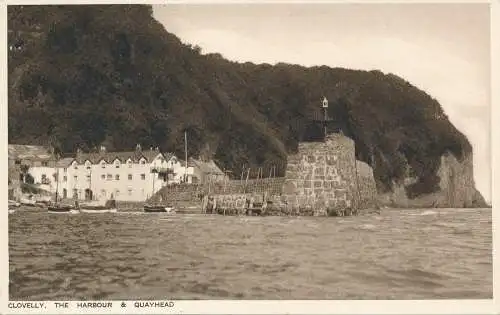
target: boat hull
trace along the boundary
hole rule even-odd
[[[48,213],[53,214],[80,214],[80,211],[73,209],[72,209],[68,211],[53,211],[49,210]]]
[[[21,206],[22,205],[18,202],[13,200],[9,200],[8,203],[8,207],[11,208],[17,208]]]
[[[104,209],[86,208],[80,208],[80,212],[85,213],[116,213],[117,211],[117,209],[116,208]]]
[[[68,213],[72,211],[72,210],[71,206],[48,206],[48,212],[55,213]]]
[[[151,213],[175,213],[173,207],[163,206],[151,206],[145,205],[143,209],[144,209],[144,212]]]

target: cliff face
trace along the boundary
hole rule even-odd
[[[408,197],[408,187],[416,182],[415,178],[407,177],[403,184],[393,184],[394,188],[392,192],[380,194],[378,198],[380,204],[393,207],[412,208],[428,208],[432,207],[459,208],[487,207],[487,204],[481,194],[475,187],[473,176],[473,167],[472,154],[466,155],[463,161],[458,161],[456,157],[448,153],[441,156],[440,165],[437,174],[439,181],[439,187],[437,191],[412,198]]]
[[[373,174],[373,170],[368,164],[361,161],[356,160],[357,184],[359,192],[359,205],[358,205],[360,209],[373,208],[377,205],[377,197],[378,197],[376,184],[375,179]]]

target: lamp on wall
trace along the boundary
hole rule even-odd
[[[324,111],[323,126],[324,124],[324,135],[326,141],[327,131],[327,117],[328,101],[326,97],[324,95],[322,102],[322,107]]]

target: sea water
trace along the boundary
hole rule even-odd
[[[381,214],[350,217],[267,217],[146,214],[139,211],[108,214],[51,214],[41,211],[21,209],[9,215],[9,294],[11,300],[192,299],[460,299],[492,298],[492,228],[491,209],[450,209],[382,210]]]

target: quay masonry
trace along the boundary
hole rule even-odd
[[[327,136],[324,142],[299,142],[298,152],[288,156],[285,178],[281,178],[279,192],[270,192],[260,188],[260,192],[249,192],[213,193],[206,197],[202,207],[204,212],[213,212],[221,214],[248,214],[250,208],[262,215],[281,215],[340,216],[356,215],[361,210],[376,207],[377,191],[372,169],[368,164],[355,160],[355,145],[353,140],[341,134],[335,133]]]

